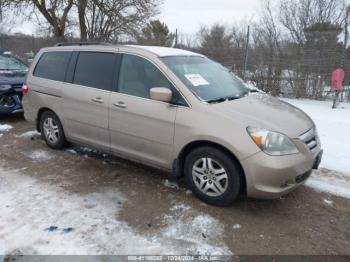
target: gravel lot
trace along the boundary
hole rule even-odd
[[[48,148],[38,134],[31,132],[34,128],[20,116],[2,117],[1,123],[14,127],[3,132],[0,138],[0,192],[1,201],[0,214],[0,252],[10,253],[16,250],[29,254],[58,254],[75,252],[77,254],[126,254],[132,250],[136,253],[208,253],[246,255],[284,255],[288,254],[317,255],[350,255],[350,200],[332,195],[315,191],[311,188],[304,186],[289,195],[277,200],[263,201],[242,198],[230,208],[220,208],[206,205],[195,198],[186,188],[183,181],[170,181],[168,174],[157,170],[74,145],[64,151],[54,151]],[[67,235],[41,233],[54,222],[56,226],[72,226],[75,230]],[[324,169],[316,172],[325,173],[330,172]]]

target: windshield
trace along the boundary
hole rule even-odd
[[[166,57],[162,59],[170,68],[192,92],[202,100],[209,102],[222,101],[240,98],[249,92],[249,90],[245,85],[243,81],[237,77],[226,68],[223,66],[207,58],[193,56],[191,57]]]
[[[19,60],[13,57],[1,56],[0,57],[0,70],[13,70],[24,71],[28,69],[28,67]]]

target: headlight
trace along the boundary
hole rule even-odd
[[[7,91],[11,89],[11,85],[3,84],[5,85],[0,85],[0,91]]]
[[[292,140],[287,136],[280,133],[270,131],[256,128],[248,127],[247,129],[248,133],[259,148],[266,153],[270,155],[277,156],[295,154],[299,152]]]

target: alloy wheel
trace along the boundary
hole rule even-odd
[[[201,158],[194,163],[192,170],[192,176],[195,186],[203,193],[209,196],[214,197],[218,197],[222,195],[226,192],[228,185],[228,176],[226,171],[224,167],[220,163],[215,160],[211,158]]]
[[[44,134],[47,140],[48,141],[52,144],[56,144],[58,142],[59,136],[59,128],[57,124],[53,118],[51,117],[47,117],[45,120],[43,125],[44,129]]]

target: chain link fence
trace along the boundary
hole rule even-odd
[[[205,50],[200,47],[196,39],[193,37],[179,43],[178,47],[202,53],[212,59],[221,63],[231,70],[236,74],[258,88],[273,95],[279,96],[314,99],[321,100],[331,100],[334,94],[330,91],[331,75],[334,69],[340,67],[343,50],[340,44],[336,42],[332,45],[324,46],[320,45],[299,47],[291,46],[287,44],[278,50],[267,47],[258,47],[251,45],[249,49],[247,64],[247,71],[245,71],[245,47],[232,47],[226,50],[220,45],[212,46],[210,50]],[[31,52],[36,53],[43,47],[52,46],[58,41],[53,38],[43,38],[25,35],[7,35],[1,34],[1,51],[10,51],[23,60],[26,60],[25,54]],[[341,101],[346,102],[350,102],[350,64],[347,53],[344,67],[346,78],[344,83],[345,87],[340,96]],[[66,41],[79,41],[76,39],[69,39]],[[318,39],[323,39],[319,35]]]

